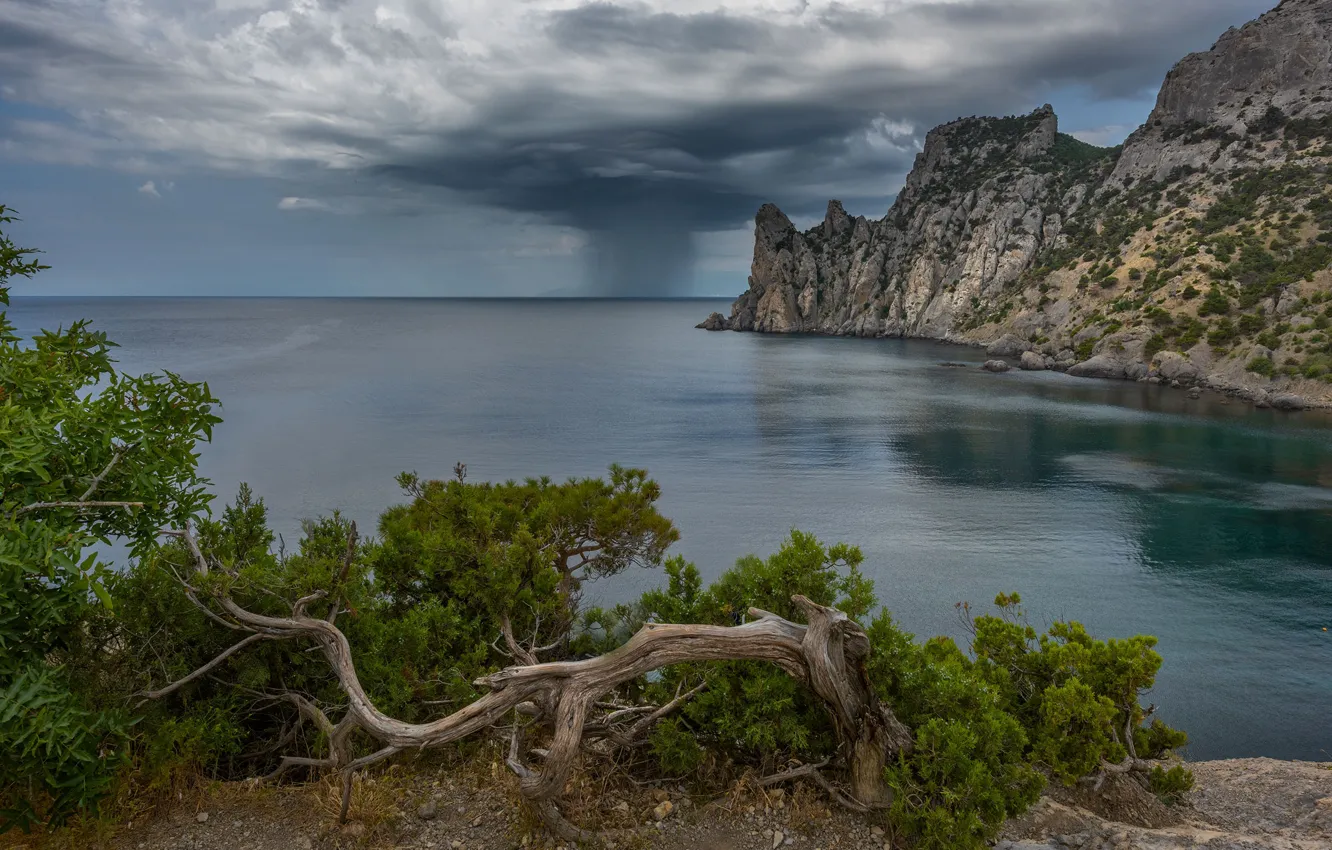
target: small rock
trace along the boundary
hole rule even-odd
[[[1068,374],[1075,377],[1096,378],[1121,379],[1126,378],[1126,364],[1114,357],[1106,354],[1100,354],[1077,364],[1067,370]]]
[[[669,800],[665,800],[657,805],[653,810],[654,818],[658,821],[665,820],[674,810],[674,806]]]
[[[668,801],[670,798],[669,792],[661,788],[654,788],[651,792],[651,796],[654,802],[660,803]]]
[[[1306,407],[1306,403],[1303,397],[1295,394],[1280,394],[1270,398],[1270,403],[1273,408],[1286,411],[1295,411],[1302,410]]]
[[[1010,365],[1005,361],[996,359],[987,361],[983,364],[982,368],[986,371],[994,373],[1004,373],[1011,369]]]
[[[433,801],[428,801],[417,809],[417,814],[420,819],[429,821],[435,819],[438,814],[438,805]]]
[[[366,828],[364,824],[359,822],[349,823],[342,827],[341,831],[343,835],[355,838],[364,835]]]
[[[1047,369],[1047,362],[1045,356],[1033,351],[1027,351],[1022,353],[1020,361],[1020,368],[1027,371],[1040,371]]]
[[[450,846],[455,850],[457,850],[463,846],[462,841],[456,839],[452,841]]]
[[[209,814],[206,812],[199,812],[195,818],[196,822],[202,824],[207,822],[209,818]]]
[[[615,805],[612,810],[618,812],[625,813],[629,812],[630,808],[629,803],[625,801],[621,801]]]
[[[718,331],[727,329],[728,325],[728,320],[720,313],[714,312],[705,320],[696,326],[698,328],[711,331]]]
[[[772,839],[772,848],[777,848],[781,846],[785,839],[784,834],[780,831],[774,831]]]
[[[295,841],[295,846],[297,850],[313,850],[313,842],[307,835],[299,835]]]
[[[1200,399],[1202,395],[1202,390],[1197,387],[1192,387],[1188,393],[1188,397],[1195,400]]]
[[[871,827],[871,835],[875,838],[880,838],[885,834],[882,828],[877,826]]]
[[[1011,334],[1006,334],[999,339],[989,344],[986,349],[986,354],[991,357],[1016,357],[1031,347],[1028,343],[1015,335]]]

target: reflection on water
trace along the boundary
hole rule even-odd
[[[370,528],[378,511],[398,498],[391,479],[403,469],[444,477],[458,459],[478,478],[596,474],[612,462],[647,466],[664,487],[663,508],[683,530],[679,551],[714,576],[744,553],[771,551],[792,526],[861,545],[884,604],[918,634],[956,633],[955,601],[985,602],[1000,591],[1021,590],[1037,626],[1064,617],[1081,619],[1099,634],[1155,633],[1167,662],[1151,700],[1195,737],[1191,755],[1332,758],[1332,636],[1332,517],[1332,419],[1322,413],[1283,414],[1133,383],[1077,380],[1053,373],[997,375],[939,366],[944,360],[980,364],[979,352],[922,342],[770,337],[693,330],[713,303],[203,300],[19,300],[12,314],[27,331],[87,314],[119,342],[127,369],[172,368],[208,382],[224,402],[224,422],[201,462],[224,495],[245,479],[270,501],[277,527],[290,537],[302,518],[338,507]],[[598,585],[592,594],[608,601],[632,596],[659,578],[638,572]]]

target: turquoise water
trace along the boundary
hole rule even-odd
[[[1193,758],[1249,755],[1332,760],[1332,607],[1332,418],[1320,413],[1282,414],[1137,384],[1080,380],[1052,373],[997,375],[939,366],[942,361],[981,362],[977,351],[919,341],[768,337],[694,330],[718,302],[160,299],[19,299],[10,314],[27,331],[88,315],[120,343],[126,370],[172,369],[211,383],[226,419],[201,461],[224,497],[246,480],[269,502],[276,525],[291,542],[302,518],[341,508],[369,529],[381,508],[399,499],[392,477],[403,469],[443,478],[462,460],[473,478],[596,475],[612,462],[648,467],[664,487],[663,509],[683,531],[678,550],[714,576],[744,553],[772,551],[792,526],[861,545],[883,603],[918,634],[958,633],[955,602],[983,603],[1002,591],[1020,590],[1035,624],[1076,617],[1101,635],[1156,634],[1167,662],[1151,699],[1165,718],[1191,731]],[[593,586],[592,597],[622,599],[657,581],[657,575],[642,571]]]

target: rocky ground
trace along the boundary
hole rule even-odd
[[[508,778],[481,769],[419,768],[390,770],[357,786],[348,826],[336,826],[337,790],[330,784],[267,789],[244,785],[219,786],[146,820],[103,831],[67,831],[43,838],[8,835],[0,844],[8,850],[45,850],[76,847],[109,850],[333,850],[337,848],[436,848],[440,850],[509,850],[572,847],[544,836],[518,803]],[[1130,847],[1145,850],[1329,850],[1332,846],[1332,765],[1249,759],[1194,764],[1197,787],[1171,809],[1122,785],[1109,783],[1100,794],[1056,789],[1022,818],[1012,821],[996,846],[1005,850],[1123,850]],[[678,786],[638,787],[629,782],[583,795],[594,802],[571,814],[583,821],[623,830],[613,848],[749,850],[862,848],[868,850],[900,846],[885,826],[829,807],[817,791],[807,788],[737,791],[720,799],[695,799]]]

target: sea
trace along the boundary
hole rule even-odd
[[[774,552],[792,528],[860,546],[882,604],[917,636],[963,635],[957,603],[985,610],[999,592],[1020,592],[1032,624],[1078,619],[1099,637],[1155,634],[1165,662],[1148,702],[1191,735],[1190,759],[1259,756],[1332,761],[1332,526],[1332,416],[1321,412],[1283,413],[1137,383],[1082,380],[1051,372],[988,374],[980,350],[931,342],[703,332],[693,327],[724,301],[15,297],[9,316],[25,334],[88,317],[115,342],[122,371],[170,370],[208,384],[221,403],[222,422],[199,460],[222,505],[246,481],[266,501],[276,530],[293,547],[303,520],[338,510],[372,533],[382,509],[405,500],[393,479],[402,470],[444,479],[460,461],[472,480],[599,475],[612,463],[647,468],[662,487],[661,509],[682,531],[676,550],[713,578],[745,554]],[[596,602],[621,602],[662,581],[658,571],[640,570],[594,584],[587,595]]]

